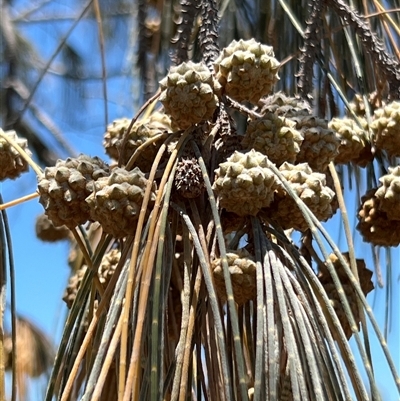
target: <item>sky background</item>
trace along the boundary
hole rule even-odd
[[[63,321],[67,312],[62,296],[70,274],[67,262],[69,247],[68,241],[52,244],[41,242],[35,236],[35,219],[43,210],[37,199],[11,208],[7,212],[11,228],[16,274],[17,312],[35,322],[55,343],[60,339]],[[55,72],[46,75],[35,96],[34,100],[45,109],[77,152],[101,157],[107,161],[102,145],[104,130],[104,107],[101,82],[97,77],[101,75],[96,26],[87,20],[78,25],[68,41],[85,61],[85,73],[88,78],[84,87],[79,88],[73,85],[66,89],[65,81]],[[120,18],[117,23],[110,22],[116,39],[111,39],[107,46],[107,69],[113,78],[108,81],[108,103],[109,121],[121,117],[133,117],[137,90],[131,78],[134,72],[132,47],[128,47],[129,41],[133,43],[135,29],[128,18]],[[387,271],[384,251],[379,252],[384,285],[381,289],[375,283],[375,290],[368,298],[383,331],[386,318],[390,321],[387,340],[398,370],[400,370],[400,318],[400,295],[399,288],[400,266],[398,248],[391,252],[392,262],[392,271]],[[19,22],[18,27],[26,38],[33,41],[41,60],[48,61],[72,21],[59,21],[55,24],[41,21],[34,23]],[[383,401],[399,401],[397,393],[376,338],[371,332],[372,349],[378,383],[382,392]],[[5,202],[32,193],[36,190],[36,177],[31,171],[17,180],[0,183],[0,190]],[[74,8],[75,1],[51,1],[45,7],[30,15],[31,19],[42,17],[54,12],[63,15],[76,15]],[[334,240],[338,241],[341,250],[347,251],[338,213],[327,225]],[[356,257],[365,258],[369,267],[373,268],[371,247],[361,241],[360,235],[355,235]],[[64,157],[67,157],[55,140],[38,123],[38,129],[49,144]],[[15,17],[35,2],[14,1]],[[357,194],[346,189],[349,210],[355,210]],[[40,386],[31,386],[31,400],[41,400]],[[75,107],[72,115],[65,102],[66,96],[70,102],[80,102],[79,107]],[[57,57],[54,63],[54,70],[62,66],[62,57]],[[117,40],[120,35],[125,36],[125,41]],[[387,279],[391,275],[390,286]],[[356,222],[350,221],[354,228]]]

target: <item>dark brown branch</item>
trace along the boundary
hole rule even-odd
[[[219,38],[219,21],[217,1],[215,0],[202,0],[201,23],[199,34],[199,42],[203,55],[203,60],[211,71],[213,71],[213,62],[218,57],[219,53],[218,36]]]
[[[325,0],[326,4],[334,10],[343,20],[343,21],[351,26],[359,37],[365,50],[371,57],[373,61],[379,68],[389,85],[389,91],[390,97],[397,99],[400,98],[400,64],[394,57],[388,54],[383,44],[379,39],[376,34],[371,31],[368,25],[364,22],[364,18],[355,11],[351,9],[349,5],[342,0]]]
[[[313,68],[317,55],[320,51],[320,47],[323,27],[322,17],[325,7],[322,0],[314,0],[310,2],[310,14],[309,18],[306,22],[307,26],[304,33],[304,47],[300,49],[301,53],[300,60],[300,66],[298,74],[298,88],[299,94],[304,100],[311,101],[312,97],[313,83],[312,85],[313,75]]]
[[[175,50],[171,58],[173,62],[177,65],[188,60],[188,53],[190,49],[191,45],[191,40],[194,23],[196,18],[200,11],[201,2],[194,0],[180,0],[181,14],[178,21],[177,26],[177,32],[175,36],[172,40]]]

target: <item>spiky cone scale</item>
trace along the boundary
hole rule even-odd
[[[232,282],[233,295],[236,303],[240,306],[251,300],[256,299],[256,264],[254,258],[246,249],[243,248],[235,251],[228,251],[227,256],[228,266]],[[211,268],[217,293],[222,302],[226,302],[227,298],[226,289],[221,259],[219,258],[211,261]]]
[[[295,165],[288,163],[283,163],[279,169],[284,177],[290,184],[293,190],[308,207],[319,221],[327,221],[333,214],[332,205],[335,195],[334,191],[326,185],[326,179],[325,174],[321,173],[313,172],[309,165],[306,163]],[[271,218],[278,222],[283,229],[288,229],[292,228],[302,232],[308,229],[309,227],[302,213],[293,198],[288,194],[284,188],[280,185],[269,210]]]
[[[325,171],[329,163],[334,160],[338,153],[338,149],[340,145],[340,140],[334,131],[328,128],[328,124],[326,120],[313,116],[308,116],[304,115],[291,117],[292,120],[296,122],[296,129],[301,133],[304,138],[300,148],[300,152],[297,154],[296,163],[308,163],[313,170],[321,172]]]
[[[122,164],[126,164],[137,148],[155,136],[163,133],[172,131],[171,122],[170,118],[166,114],[159,112],[154,112],[151,116],[144,120],[137,121],[132,127],[129,133],[124,149],[121,148],[125,134],[130,126],[131,120],[126,118],[118,119],[109,125],[105,134],[103,143],[106,153],[115,160],[119,160],[120,156]],[[149,145],[144,150],[136,160],[135,165],[143,171],[150,171],[154,159],[161,145],[160,140]]]
[[[5,139],[1,137],[0,140],[0,181],[7,179],[15,179],[21,175],[24,172],[28,171],[29,167],[28,163],[24,160],[16,149],[9,144]],[[29,156],[31,153],[28,148],[28,144],[26,139],[19,138],[15,131],[6,131],[4,134],[12,140],[16,142]]]
[[[385,106],[374,111],[374,119],[371,124],[371,127],[375,134],[375,143],[376,147],[387,152],[389,156],[400,156],[400,102],[394,101]]]
[[[203,121],[212,119],[214,112],[219,102],[218,97],[220,90],[219,84],[214,79],[207,67],[202,63],[194,63],[190,61],[176,66],[172,66],[168,74],[160,83],[161,93],[160,100],[164,107],[166,113],[171,117],[172,125],[180,129],[186,129],[193,125]]]
[[[336,132],[341,142],[338,149],[338,153],[335,157],[334,162],[337,164],[346,164],[358,159],[363,149],[365,148],[367,140],[363,129],[359,127],[357,123],[352,118],[333,118],[328,125],[329,128]]]
[[[347,339],[349,339],[353,334],[347,317],[346,316],[338,294],[337,289],[327,268],[324,264],[323,266],[321,266],[318,278],[325,290],[335,310],[337,316],[341,324]],[[358,309],[357,302],[358,297],[339,259],[335,254],[330,254],[329,259],[333,265],[341,283],[348,301],[359,332],[360,328],[361,317]],[[360,287],[365,296],[374,289],[372,278],[373,272],[367,268],[363,259],[356,259],[356,262]],[[342,254],[347,263],[350,265],[349,253],[347,252]]]
[[[134,234],[136,225],[141,209],[147,182],[144,174],[139,168],[135,167],[131,172],[121,168],[114,169],[109,177],[105,177],[96,181],[95,190],[91,195],[86,198],[86,202],[89,208],[91,219],[100,223],[104,232],[112,235],[116,238],[120,238]],[[156,187],[155,183],[153,183],[149,208],[154,204]]]
[[[238,40],[240,41],[233,40],[230,45],[222,50],[220,55],[215,61],[214,66],[217,79],[227,95],[240,102],[247,101],[257,104],[260,98],[270,93],[279,78],[278,73],[280,65],[274,54],[272,47],[258,43],[255,39],[245,40]]]
[[[90,219],[89,208],[85,201],[94,189],[94,183],[97,179],[110,175],[110,170],[109,166],[97,157],[90,157],[85,155],[81,155],[76,158],[69,158],[64,161],[59,159],[54,167],[47,167],[44,172],[44,176],[38,180],[38,189],[40,196],[39,201],[44,208],[47,215],[56,227],[64,225],[71,229],[80,224],[84,223]]]
[[[35,225],[35,230],[37,238],[43,241],[48,242],[55,242],[70,238],[69,237],[70,231],[66,226],[55,227],[51,220],[44,214],[42,214],[37,217]]]
[[[213,189],[219,198],[221,207],[240,216],[255,215],[263,208],[268,207],[273,198],[276,182],[274,175],[268,167],[268,160],[266,156],[252,149],[250,152],[244,153],[236,152],[228,158],[226,162],[220,164],[216,171],[216,179],[213,185]]]
[[[273,113],[278,116],[289,117],[293,116],[306,115],[311,115],[311,110],[310,105],[305,101],[301,99],[295,97],[291,97],[286,95],[282,92],[277,92],[271,95],[260,99],[258,106],[261,115],[268,113]]]
[[[249,121],[244,139],[242,143],[243,147],[249,149],[253,149],[265,155],[274,163],[279,167],[284,161],[294,163],[303,141],[303,137],[300,132],[296,130],[296,123],[288,119],[276,115],[272,113],[268,113],[259,118]]]
[[[400,220],[391,220],[386,213],[380,209],[380,201],[376,196],[376,192],[377,188],[372,188],[361,198],[361,204],[358,210],[357,216],[359,221],[356,228],[361,234],[364,241],[377,246],[396,246],[400,244]]]
[[[203,177],[200,166],[196,158],[192,157],[188,157],[182,156],[177,165],[176,173],[174,179],[174,187],[179,195],[183,197],[183,198],[192,199],[199,197],[205,190],[205,186]]]
[[[381,177],[379,181],[383,184],[376,190],[375,195],[379,200],[380,210],[384,211],[387,215],[390,220],[400,220],[400,165],[395,167],[389,167],[388,169],[389,173]]]

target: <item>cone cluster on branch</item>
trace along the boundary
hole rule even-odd
[[[70,238],[69,237],[69,232],[70,232],[66,226],[62,226],[56,227],[52,222],[47,215],[42,214],[37,217],[35,227],[36,232],[36,236],[41,240],[47,242],[54,242]]]
[[[248,301],[256,298],[256,264],[254,259],[248,251],[244,248],[234,251],[227,253],[227,260],[229,272],[231,277],[234,297],[235,301],[238,305],[242,305]],[[224,301],[227,299],[222,260],[218,258],[211,262],[211,267],[218,296]]]
[[[374,119],[371,125],[371,127],[375,135],[375,143],[376,147],[387,152],[389,156],[400,156],[400,102],[394,101],[385,106],[374,111]]]
[[[102,285],[105,290],[110,281],[120,260],[121,255],[121,251],[117,249],[113,249],[105,254],[99,267],[97,271],[99,281]],[[63,296],[63,300],[66,304],[70,310],[76,297],[81,284],[87,269],[87,267],[84,263],[81,268],[76,271],[70,278],[66,288]]]
[[[224,48],[214,64],[217,79],[223,88],[224,93],[238,101],[249,101],[253,103],[257,103],[261,97],[270,93],[278,79],[278,71],[280,67],[280,63],[275,59],[272,47],[260,44],[253,39],[245,41],[246,40],[233,41],[228,47]]]
[[[326,179],[325,174],[314,172],[307,163],[295,165],[285,162],[279,169],[284,177],[290,185],[291,188],[296,194],[305,204],[319,221],[325,221],[330,218],[333,214],[332,206],[335,195],[334,191],[326,185]],[[270,216],[274,219],[285,229],[293,228],[300,231],[305,231],[309,227],[302,213],[296,204],[296,202],[283,186],[281,183],[276,192],[276,196],[268,212]]]
[[[121,160],[122,164],[127,164],[130,158],[141,145],[148,141],[148,145],[145,151],[140,153],[135,162],[135,166],[146,172],[150,170],[153,161],[161,145],[161,141],[156,141],[156,136],[172,131],[170,118],[165,113],[155,112],[147,118],[136,122],[127,133],[132,121],[127,118],[118,119],[109,125],[107,131],[104,135],[104,139],[103,143],[106,153],[115,160]],[[149,140],[153,138],[153,142]]]
[[[160,100],[164,107],[165,111],[171,118],[172,124],[181,129],[186,129],[193,125],[212,118],[218,104],[218,94],[220,90],[220,86],[208,69],[206,65],[202,63],[194,63],[190,61],[182,64],[175,67],[171,67],[170,71],[166,77],[160,82],[161,92]]]
[[[364,99],[357,95],[350,107],[361,119],[335,118],[329,122],[314,115],[307,101],[278,92],[272,94],[281,63],[275,58],[273,48],[251,39],[235,41],[219,52],[212,71],[203,63],[188,61],[172,67],[160,84],[160,101],[163,107],[132,124],[129,118],[118,119],[109,125],[104,137],[105,152],[124,167],[131,158],[135,170],[112,169],[97,157],[82,156],[57,161],[56,165],[45,169],[44,176],[39,178],[38,189],[45,213],[55,227],[64,226],[71,229],[88,221],[99,221],[104,231],[119,239],[133,234],[147,184],[146,177],[161,146],[168,137],[163,166],[173,154],[183,130],[190,129],[191,135],[201,148],[207,142],[209,133],[219,125],[212,148],[215,174],[213,188],[222,208],[241,217],[258,214],[262,210],[274,211],[271,218],[284,228],[307,229],[301,211],[268,166],[272,162],[288,177],[293,189],[321,221],[331,217],[335,195],[325,183],[328,163],[365,165],[373,159],[373,147],[387,153],[389,157],[400,155],[399,133],[400,103],[395,101],[388,103],[382,102],[376,94],[369,97],[369,106],[374,113],[371,124],[367,124]],[[196,156],[179,153],[174,182],[176,193],[183,199],[196,199],[205,193],[203,174]],[[14,178],[27,168],[27,162],[3,137],[0,141],[0,162],[2,178]],[[232,116],[222,118],[221,108],[226,101],[225,95],[237,102],[251,103],[255,112],[250,114],[245,135],[241,136],[232,125]],[[379,204],[378,212],[395,221],[397,181],[387,182],[396,174],[391,171],[384,184],[376,193]],[[360,209],[360,227],[364,227],[371,218],[367,204]],[[26,149],[26,141],[18,138],[14,132],[9,132],[10,139]],[[148,203],[151,209],[157,191],[154,185]],[[177,140],[170,140],[169,135],[175,135]],[[141,178],[136,182],[133,176]],[[361,229],[365,236],[366,228]]]
[[[400,244],[400,221],[390,219],[387,213],[381,209],[381,199],[377,197],[377,188],[374,188],[367,191],[365,195],[361,197],[361,204],[358,210],[358,223],[357,228],[366,243],[367,242],[379,246],[396,246]],[[379,195],[383,196],[383,191],[381,191]]]
[[[112,168],[97,157],[81,156],[57,161],[56,166],[46,168],[38,183],[38,190],[45,214],[37,224],[37,235],[48,241],[62,238],[68,230],[87,222],[99,222],[103,232],[119,240],[134,235],[140,214],[145,213],[147,220],[153,208],[164,167],[175,163],[171,195],[182,204],[189,202],[203,202],[208,196],[200,162],[188,143],[179,149],[179,139],[185,130],[198,146],[207,165],[213,191],[220,208],[221,226],[227,236],[245,228],[251,216],[262,216],[263,223],[304,232],[310,227],[304,214],[310,211],[320,221],[328,220],[339,207],[328,168],[329,163],[365,166],[374,159],[374,148],[390,157],[400,155],[399,131],[400,102],[384,103],[375,96],[369,97],[369,107],[373,114],[369,126],[363,98],[356,97],[351,106],[359,119],[348,117],[327,121],[314,115],[307,101],[278,92],[272,93],[281,67],[271,48],[252,39],[235,41],[220,51],[211,71],[205,63],[188,61],[172,67],[160,84],[160,101],[162,108],[147,114],[133,124],[131,118],[117,119],[108,126],[103,142],[106,154],[121,166]],[[393,167],[380,180],[382,185],[364,196],[358,212],[359,223],[357,227],[364,239],[376,245],[395,246],[400,243],[398,224],[400,220],[400,169]],[[0,140],[0,179],[17,177],[28,166],[24,158],[4,138]],[[241,304],[252,297],[238,295],[239,281],[248,276],[242,272],[253,269],[253,258],[241,250],[230,266],[233,276],[237,273],[240,280],[234,279],[236,301]],[[238,133],[230,108],[240,103],[249,110],[246,129]],[[153,183],[147,181],[157,154],[163,145],[165,150]],[[5,133],[25,150],[28,144],[12,133]],[[272,171],[271,165],[278,167],[291,192]],[[222,267],[214,260],[214,277],[217,284]],[[306,209],[293,199],[294,192],[305,205]],[[129,171],[125,168],[131,159]]]
[[[234,212],[240,216],[249,215],[255,215],[263,208],[267,207],[272,201],[276,184],[276,180],[272,172],[268,167],[268,158],[253,149],[249,152],[245,153],[236,152],[231,156],[224,163],[220,163],[219,167],[216,171],[216,179],[214,183],[213,188],[220,200],[221,206],[229,212]]]
[[[0,136],[0,181],[7,179],[15,179],[20,176],[20,174],[28,170],[28,164],[26,160],[20,155],[19,151],[15,148],[4,138]],[[28,156],[32,154],[31,153],[28,148],[28,144],[26,139],[19,138],[15,131],[8,131],[3,134],[14,142],[26,152]]]
[[[165,331],[173,341],[179,339],[180,328],[186,323],[182,314],[185,307],[182,280],[188,266],[195,257],[195,236],[184,218],[190,217],[204,244],[212,250],[207,258],[213,285],[221,302],[227,302],[227,276],[231,280],[235,304],[241,306],[257,299],[256,275],[258,256],[252,232],[254,217],[260,218],[260,229],[265,230],[272,243],[285,230],[296,230],[304,234],[310,229],[311,215],[321,222],[327,221],[336,211],[338,203],[329,164],[350,164],[364,167],[373,160],[375,151],[384,152],[390,157],[400,156],[400,103],[394,102],[375,108],[371,121],[360,102],[352,106],[360,118],[334,118],[329,121],[314,115],[308,101],[279,92],[273,93],[275,84],[279,79],[280,62],[275,58],[273,48],[251,39],[235,41],[220,51],[213,64],[189,61],[171,67],[165,78],[160,81],[159,102],[148,107],[143,117],[133,123],[131,118],[117,119],[108,126],[103,141],[105,152],[119,167],[112,167],[97,157],[81,156],[58,161],[54,167],[47,167],[38,181],[39,202],[43,205],[46,219],[42,218],[37,227],[38,236],[46,240],[61,238],[61,234],[89,221],[87,233],[96,221],[101,229],[92,250],[110,238],[120,247],[104,255],[95,272],[97,276],[95,302],[111,281],[121,257],[121,248],[137,235],[139,217],[145,218],[139,240],[141,244],[153,239],[145,236],[159,232],[166,256],[173,255],[163,268],[172,267],[172,279],[163,287],[165,302],[169,303]],[[358,229],[365,240],[375,245],[394,246],[400,244],[400,167],[392,167],[380,180],[382,186],[367,193],[361,200]],[[0,139],[0,179],[14,178],[27,167],[26,161],[4,138]],[[326,269],[321,268],[318,277],[334,307],[348,339],[351,335],[350,326],[340,303],[336,287]],[[69,309],[73,304],[88,268],[82,255],[74,268],[63,298]],[[346,295],[353,305],[357,304],[353,287],[337,259],[330,257],[342,283]],[[362,261],[356,261],[362,290],[366,294],[372,290],[371,274]],[[221,255],[221,249],[213,245],[212,236],[221,228],[228,246],[226,261]],[[247,116],[247,124],[236,127],[234,118],[237,110]],[[20,140],[12,133],[12,140],[25,149],[26,141]],[[153,255],[139,253],[138,258],[151,262]],[[239,244],[244,232],[248,237],[248,246]],[[356,307],[352,312],[358,325],[361,318]],[[221,217],[220,227],[213,219],[216,211]],[[182,241],[176,241],[178,232]]]
[[[326,292],[334,308],[338,318],[341,324],[346,337],[348,340],[353,335],[350,324],[340,300],[339,294],[331,276],[326,266],[321,266],[321,267],[318,277]],[[357,331],[360,330],[361,317],[359,311],[357,302],[358,296],[342,264],[339,259],[335,254],[330,254],[329,259],[338,276],[349,304],[352,313],[357,326]],[[360,287],[365,296],[374,289],[372,278],[373,272],[367,268],[363,259],[356,259],[356,263]],[[348,265],[350,265],[349,253],[345,252],[343,256]]]
[[[76,158],[69,158],[65,160],[58,160],[55,166],[46,168],[43,177],[39,177],[38,185],[38,189],[40,196],[39,201],[44,208],[47,215],[56,227],[64,225],[69,228],[72,229],[79,225],[84,223],[90,219],[90,210],[88,205],[84,200],[93,192],[95,180],[110,175],[110,170],[109,166],[97,157],[92,158],[85,155],[81,155]]]
[[[134,234],[137,221],[142,210],[142,205],[148,181],[145,177],[144,173],[136,166],[131,172],[121,168],[115,168],[112,172],[110,176],[103,177],[96,181],[92,193],[84,200],[89,207],[90,220],[99,222],[106,233],[111,234],[116,238],[121,238]],[[156,187],[154,182],[151,187],[151,194],[148,206],[151,208],[154,203]]]

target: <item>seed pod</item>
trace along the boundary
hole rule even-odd
[[[340,119],[338,118],[333,118],[328,125],[329,128],[336,132],[341,142],[334,160],[338,164],[344,164],[355,161],[359,158],[362,151],[367,145],[366,137],[364,132],[353,119],[347,118]]]
[[[400,220],[400,166],[395,167],[388,167],[389,174],[383,176],[379,180],[383,185],[376,190],[375,195],[379,201],[380,210],[384,211],[387,215],[390,220]]]
[[[203,193],[205,189],[204,181],[201,170],[200,166],[196,158],[192,157],[182,157],[178,163],[176,172],[174,180],[174,185],[177,191],[181,196],[185,198],[192,199],[199,197]]]
[[[43,205],[46,214],[56,227],[64,225],[71,229],[90,220],[89,208],[85,201],[86,197],[92,193],[94,188],[94,182],[101,177],[109,176],[110,170],[108,165],[96,157],[92,158],[85,155],[81,155],[77,158],[68,158],[66,161],[58,160],[55,166],[45,168],[44,177],[39,179],[38,186],[40,197],[39,202]]]
[[[319,221],[325,221],[333,215],[332,205],[335,195],[334,191],[326,185],[326,179],[325,174],[321,173],[313,172],[308,164],[305,163],[294,165],[285,162],[279,169],[290,184],[293,190],[308,207]],[[303,215],[293,198],[288,194],[284,188],[280,186],[276,193],[274,201],[269,209],[271,217],[279,223],[283,229],[293,228],[300,231],[305,231],[308,227]]]
[[[181,129],[186,129],[193,125],[212,118],[215,110],[218,104],[218,99],[217,95],[220,89],[218,84],[214,79],[207,67],[202,63],[194,63],[190,61],[181,64],[175,67],[171,67],[170,71],[166,77],[160,82],[161,92],[160,99],[165,109],[165,111],[171,118],[173,125]]]
[[[121,251],[118,249],[113,249],[105,254],[100,265],[98,269],[98,274],[100,283],[102,284],[104,288],[107,288],[108,283],[110,282],[113,275],[120,260],[121,255]]]
[[[44,214],[42,214],[37,217],[35,227],[36,232],[36,236],[41,240],[47,242],[56,242],[61,240],[68,239],[70,231],[66,226],[55,227],[51,220]]]
[[[81,283],[85,274],[87,267],[86,265],[83,265],[75,274],[71,276],[68,283],[66,288],[62,299],[66,304],[68,309],[71,309]]]
[[[100,265],[98,269],[98,275],[100,283],[106,288],[112,277],[119,262],[121,254],[121,251],[117,249],[113,249],[105,254]],[[75,299],[80,286],[87,269],[87,265],[83,265],[75,274],[70,277],[68,284],[66,288],[63,296],[63,300],[67,305],[70,310]]]
[[[120,152],[122,152],[121,158],[122,164],[126,164],[135,151],[148,140],[160,134],[172,131],[171,122],[170,118],[165,113],[155,112],[147,119],[138,121],[132,126],[123,150],[122,147],[125,134],[130,125],[131,120],[126,118],[118,119],[108,126],[107,132],[105,134],[103,144],[108,155],[116,160],[120,159]],[[161,145],[161,141],[152,142],[152,143],[144,149],[136,160],[135,165],[143,171],[150,171],[154,159]]]
[[[260,99],[258,106],[260,110],[260,114],[273,113],[278,116],[289,117],[305,115],[311,115],[311,110],[310,105],[305,101],[295,97],[291,97],[287,96],[282,92],[277,92],[269,96]]]
[[[235,302],[239,305],[243,305],[248,301],[256,298],[256,264],[254,259],[246,249],[243,248],[236,251],[231,251],[227,253],[227,258],[229,270],[231,276],[233,291]],[[221,300],[225,302],[227,298],[226,290],[221,259],[219,258],[211,262],[211,268],[213,272],[214,281],[217,293]]]
[[[387,152],[389,156],[400,156],[400,102],[394,101],[383,107],[375,110],[374,119],[371,124],[371,128],[375,131],[375,143],[376,147]]]
[[[362,236],[364,241],[379,246],[396,246],[400,244],[400,220],[391,220],[386,213],[380,209],[380,201],[376,195],[377,188],[373,188],[366,193],[361,199],[361,204],[358,210],[358,219],[359,221],[357,227]]]
[[[4,138],[0,138],[0,181],[7,179],[14,179],[20,176],[21,173],[28,171],[29,167],[27,163],[20,155],[17,150],[8,143]],[[29,156],[31,153],[27,147],[28,145],[27,140],[18,137],[15,131],[6,131],[5,135],[16,142]]]
[[[279,167],[284,161],[294,163],[303,141],[303,136],[296,129],[296,123],[283,117],[280,117],[272,113],[268,113],[259,118],[249,122],[243,142],[243,146],[249,149],[253,149],[265,155]]]
[[[278,79],[278,71],[280,67],[280,63],[275,59],[272,47],[261,44],[252,39],[247,41],[241,40],[237,41],[233,40],[230,45],[222,50],[220,55],[216,60],[214,66],[217,79],[224,89],[226,94],[239,102],[244,101],[249,101],[256,104],[261,97],[270,93]]]
[[[120,238],[134,234],[136,225],[141,209],[147,183],[144,173],[137,167],[130,171],[119,168],[115,168],[110,176],[102,178],[96,182],[95,190],[91,195],[87,197],[86,202],[90,211],[90,216],[93,221],[98,221],[105,232],[111,234],[116,238]],[[156,186],[153,182],[151,197],[149,204],[150,208],[154,203]]]
[[[334,308],[347,339],[349,339],[353,334],[347,317],[346,316],[335,285],[332,278],[327,269],[326,266],[321,266],[321,269],[318,275],[318,277],[328,296]],[[329,259],[333,265],[338,275],[352,312],[354,318],[357,324],[358,332],[360,329],[361,317],[358,309],[357,302],[358,297],[354,290],[346,273],[341,263],[335,254],[330,254]],[[374,289],[374,286],[371,279],[373,274],[374,273],[367,268],[363,259],[356,259],[357,269],[361,288],[365,296]],[[349,254],[347,251],[343,256],[349,265]]]
[[[353,110],[356,115],[360,117],[365,117],[366,114],[365,109],[365,105],[362,94],[356,94],[350,104],[350,109]],[[367,100],[370,107],[371,114],[377,109],[385,106],[386,102],[382,101],[381,92],[375,91],[367,95]],[[350,117],[350,113],[349,114]]]
[[[268,162],[267,157],[254,150],[244,153],[236,152],[228,158],[226,162],[220,164],[216,172],[216,179],[214,183],[213,188],[220,200],[221,207],[225,208],[229,212],[233,212],[240,216],[255,215],[263,208],[269,206],[274,196],[275,182],[275,176],[268,167]]]
[[[296,129],[300,131],[304,138],[296,159],[296,163],[308,163],[311,168],[316,171],[324,172],[331,161],[333,161],[338,153],[338,149],[341,141],[334,131],[328,128],[327,121],[313,116],[298,116],[292,118],[296,123]]]

